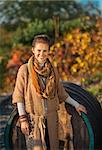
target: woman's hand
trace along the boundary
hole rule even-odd
[[[24,134],[29,135],[29,124],[27,120],[26,120],[22,122],[21,123],[21,130]]]
[[[82,105],[81,104],[76,108],[76,110],[80,116],[81,114],[81,112],[83,112],[87,114],[87,112],[86,108]]]

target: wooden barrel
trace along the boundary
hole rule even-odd
[[[87,112],[87,116],[89,120],[92,127],[92,128],[94,135],[94,149],[99,150],[101,150],[102,148],[102,140],[101,136],[102,132],[102,109],[99,103],[95,97],[80,86],[75,84],[71,83],[64,82],[63,84],[66,90],[70,95],[72,97],[77,101],[82,104],[86,107],[88,114]],[[73,122],[75,128],[75,119]],[[76,137],[76,141],[77,140],[77,136],[79,135],[74,136]]]
[[[66,82],[63,82],[65,89],[70,95],[72,97],[77,101],[82,104],[87,108],[88,113],[87,115],[83,113],[82,114],[80,117],[78,114],[72,106],[68,104],[65,104],[66,109],[68,113],[72,115],[72,121],[73,133],[73,137],[74,149],[92,150],[97,149],[101,150],[102,148],[102,142],[101,138],[102,128],[102,117],[101,119],[102,114],[102,110],[100,105],[96,99],[95,97],[94,97],[88,92],[81,87],[75,84]],[[20,150],[24,149],[26,150],[26,147],[25,138],[20,129],[17,125],[18,115],[17,111],[18,110],[14,109],[9,118],[5,131],[5,146],[7,150]],[[60,143],[60,149],[63,149],[63,144],[61,140]],[[71,150],[70,149],[69,145],[67,145],[67,149]]]

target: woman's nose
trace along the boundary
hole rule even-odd
[[[43,56],[44,54],[43,50],[42,52],[41,50],[40,56]]]

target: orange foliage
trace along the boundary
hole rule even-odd
[[[82,31],[78,28],[74,30],[73,29],[70,33],[66,33],[63,38],[56,43],[51,47],[51,52],[55,54],[54,63],[54,65],[56,65],[63,80],[70,79],[71,77],[72,76],[78,78],[76,77],[80,77],[80,81],[84,82],[85,80],[85,78],[90,78],[97,72],[101,72],[102,70],[102,20],[101,20],[97,18],[96,27],[88,32],[84,31],[84,32]]]
[[[30,47],[19,46],[17,47],[12,49],[12,51],[10,55],[11,55],[11,58],[8,62],[6,68],[7,68],[7,72],[5,76],[7,77],[5,77],[5,81],[4,85],[6,85],[5,88],[6,88],[5,91],[9,89],[11,92],[13,88],[15,83],[17,72],[20,66],[21,64],[22,66],[22,64],[27,62],[31,55],[31,52]],[[10,87],[7,87],[8,86]]]

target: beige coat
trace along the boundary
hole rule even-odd
[[[25,106],[25,109],[27,113],[35,114],[37,116],[41,116],[45,114],[44,105],[43,101],[39,95],[37,94],[35,89],[32,83],[28,72],[28,68],[27,64],[23,64],[19,69],[17,76],[15,88],[13,94],[13,100],[12,102],[13,104],[19,102],[24,102]],[[48,99],[47,102],[48,109],[47,112],[48,127],[48,128],[50,143],[51,150],[57,150],[58,148],[58,115],[59,103],[61,103],[65,101],[68,96],[68,95],[65,91],[65,90],[62,85],[60,81],[58,76],[58,83],[56,88],[56,94],[54,98],[52,99]],[[55,71],[56,73],[56,68]],[[31,107],[32,105],[33,107]],[[30,109],[32,108],[32,110]]]

